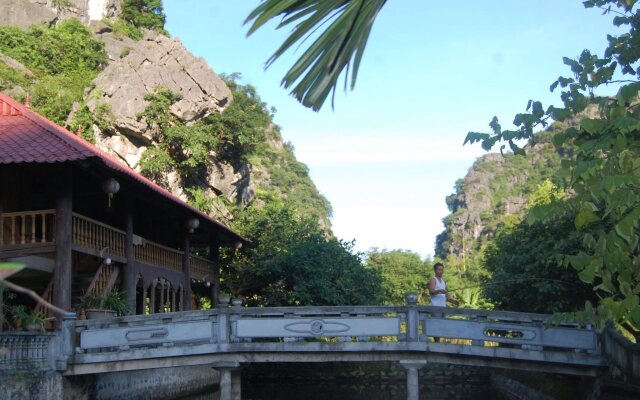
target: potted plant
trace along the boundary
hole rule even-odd
[[[106,318],[125,315],[128,314],[128,306],[122,292],[115,288],[114,288],[101,295],[92,292],[84,294],[81,300],[81,306],[85,311],[87,319],[91,319]]]
[[[24,305],[17,305],[13,306],[11,310],[13,319],[17,329],[20,329],[33,332],[38,332],[43,331],[43,327],[45,319],[45,314],[42,312],[34,312],[30,310]]]
[[[218,302],[220,306],[228,306],[231,300],[231,296],[229,293],[221,291],[219,294],[218,298]]]

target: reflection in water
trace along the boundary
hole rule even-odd
[[[291,400],[295,399],[314,400],[324,400],[328,399],[337,400],[403,400],[407,398],[406,388],[404,384],[383,384],[377,387],[352,384],[299,385],[252,385],[243,389],[242,398],[248,400]],[[455,384],[453,385],[421,385],[420,392],[420,399],[439,400],[462,399],[485,399],[500,400],[500,396],[489,388],[466,384]]]
[[[260,383],[251,383],[242,386],[242,400],[249,400],[347,400],[405,400],[407,395],[405,384],[397,383],[388,383],[375,386],[370,385],[338,383],[284,384],[280,382],[276,384]],[[499,400],[503,398],[488,385],[470,384],[461,383],[445,385],[438,384],[430,385],[420,385],[420,399],[439,400],[466,399],[484,399]],[[217,400],[219,395],[214,387],[203,393],[182,398],[179,400]]]

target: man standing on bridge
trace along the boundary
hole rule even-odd
[[[446,283],[442,276],[444,271],[444,265],[438,261],[433,267],[435,273],[435,277],[430,280],[428,287],[429,293],[431,297],[431,305],[434,306],[446,307],[447,301],[452,303],[457,306],[458,302],[452,298],[446,289]]]

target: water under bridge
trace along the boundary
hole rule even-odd
[[[595,329],[571,323],[552,323],[549,315],[422,306],[416,305],[415,296],[408,296],[409,304],[404,306],[282,307],[222,307],[206,310],[119,317],[93,320],[75,320],[75,314],[65,315],[60,333],[49,334],[51,339],[40,351],[39,356],[45,364],[65,375],[77,375],[194,365],[210,365],[221,370],[221,399],[240,399],[239,367],[247,363],[290,362],[352,362],[397,361],[407,369],[408,399],[418,399],[418,370],[430,362],[527,370],[589,376],[597,376],[606,367],[613,348]]]

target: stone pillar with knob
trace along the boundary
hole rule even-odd
[[[407,308],[407,318],[406,325],[407,341],[414,342],[419,340],[419,322],[417,306],[418,296],[415,294],[406,294]]]

